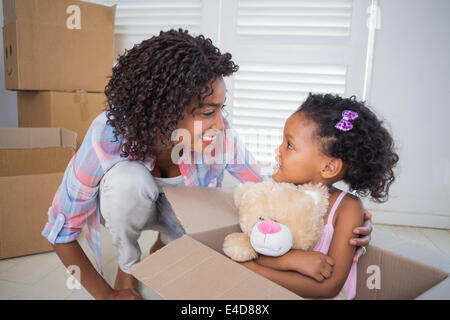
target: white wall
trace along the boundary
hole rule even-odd
[[[369,102],[390,124],[399,149],[400,163],[397,172],[397,179],[392,188],[392,196],[388,203],[378,206],[368,203],[368,207],[376,208],[374,215],[374,222],[450,228],[450,130],[450,57],[450,0],[380,0],[381,16],[381,29],[377,30],[375,46],[373,75],[371,93]]]
[[[0,53],[0,127],[18,127],[17,112],[17,96],[16,92],[10,91],[5,89],[4,72],[4,57],[3,38],[3,34],[1,31],[0,36],[0,41],[2,49]],[[0,2],[0,26],[4,27],[3,26],[3,5],[1,0]]]

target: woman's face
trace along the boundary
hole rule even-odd
[[[204,152],[207,147],[213,143],[218,132],[225,129],[221,110],[224,106],[226,95],[226,88],[225,83],[222,77],[218,77],[212,84],[214,90],[213,94],[204,99],[204,105],[200,108],[196,109],[192,115],[191,111],[200,104],[196,96],[193,98],[191,103],[186,109],[183,119],[178,122],[178,129],[184,129],[186,134],[188,132],[191,139],[188,145],[191,149],[200,152]],[[183,144],[188,144],[183,139]]]

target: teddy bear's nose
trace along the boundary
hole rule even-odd
[[[269,221],[264,221],[260,223],[259,222],[258,229],[262,234],[273,234],[281,231],[281,226],[277,223],[273,221],[267,220]]]

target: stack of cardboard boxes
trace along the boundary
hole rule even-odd
[[[111,7],[74,0],[3,0],[3,42],[6,89],[17,90],[18,120],[19,128],[0,130],[0,259],[52,250],[49,242],[40,234],[47,219],[47,212],[68,163],[83,139],[93,119],[106,109],[106,98],[103,92],[111,74],[114,60],[114,28],[115,6]]]

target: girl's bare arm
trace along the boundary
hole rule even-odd
[[[333,297],[337,295],[343,286],[345,282],[352,264],[355,247],[348,243],[353,236],[353,229],[361,224],[363,220],[363,208],[359,200],[356,197],[346,196],[338,209],[333,238],[328,254],[334,261],[333,269],[331,274],[328,278],[324,277],[324,280],[318,281],[312,278],[296,272],[290,271],[282,271],[258,264],[258,260],[244,263],[243,265],[288,289],[304,297],[309,297],[313,298],[322,297]],[[281,265],[284,268],[296,262],[294,260],[290,261],[285,261],[290,257],[295,257],[292,253],[291,255],[286,257]],[[293,269],[288,267],[286,270]]]

